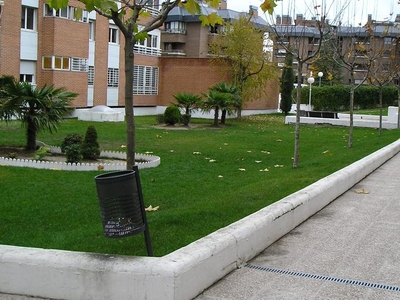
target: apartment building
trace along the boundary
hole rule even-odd
[[[323,34],[322,43],[325,43],[328,36],[327,32],[330,31],[330,35],[334,34],[335,38],[338,42],[338,49],[346,58],[347,63],[354,66],[354,84],[367,83],[365,79],[368,73],[368,68],[370,61],[374,61],[374,66],[379,66],[376,71],[381,72],[393,72],[393,63],[398,61],[400,57],[400,31],[399,27],[400,19],[400,15],[397,16],[395,22],[380,22],[372,19],[370,14],[365,26],[334,26],[329,24],[329,20],[323,20],[320,24]],[[289,15],[277,16],[276,23],[274,28],[279,38],[279,42],[275,42],[274,46],[274,59],[279,66],[283,66],[287,50],[284,48],[292,47],[293,51],[303,59],[315,52],[320,43],[321,35],[318,24],[316,19],[307,20],[302,17],[304,16],[300,14],[293,20]],[[295,58],[293,63],[297,78],[296,82],[307,84],[307,79],[310,75],[313,68],[314,59],[308,60],[303,66],[301,74],[297,74],[297,62]],[[350,84],[351,80],[350,71],[346,68],[341,68],[341,76],[343,84]],[[394,61],[393,57],[397,57]],[[397,62],[397,69],[399,65]]]
[[[13,76],[36,85],[53,84],[57,87],[63,86],[79,94],[73,104],[77,108],[88,108],[98,105],[104,105],[115,108],[124,106],[124,62],[123,55],[124,45],[123,36],[112,22],[94,12],[84,11],[79,20],[75,20],[75,11],[77,7],[83,7],[79,1],[70,0],[68,7],[57,10],[50,8],[44,0],[8,0],[0,2],[0,74]],[[170,14],[163,28],[153,30],[145,41],[134,46],[134,106],[146,110],[151,113],[156,113],[158,108],[162,108],[174,101],[173,94],[184,91],[196,93],[207,92],[209,86],[221,81],[229,79],[229,74],[222,74],[211,66],[208,54],[208,46],[210,39],[218,33],[217,28],[209,28],[202,26],[197,16],[193,16],[177,7]],[[277,110],[278,86],[273,81],[267,88],[272,96],[267,99],[259,99],[249,104],[247,109],[261,111]],[[238,12],[227,9],[226,0],[221,2],[220,10],[213,9],[204,4],[201,6],[204,14],[216,11],[227,21],[239,16]],[[254,26],[265,26],[265,22],[254,13]],[[156,14],[159,1],[155,0],[152,14]]]

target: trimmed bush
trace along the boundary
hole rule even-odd
[[[312,105],[314,106],[314,110],[327,111],[348,111],[350,103],[350,86],[343,86],[338,85],[334,86],[312,87]],[[355,89],[354,100],[354,107],[357,109],[373,109],[379,107],[379,88],[372,86],[361,86]],[[387,86],[382,89],[383,97],[383,106],[386,107],[395,105],[398,97],[397,94],[397,88],[393,86]],[[304,87],[301,91],[301,103],[307,104],[309,100],[309,87]]]
[[[190,113],[189,115],[187,114],[183,114],[181,117],[181,121],[183,125],[188,126],[190,122],[191,117]]]
[[[165,111],[164,114],[165,123],[168,125],[174,125],[180,122],[181,118],[181,113],[179,108],[175,105],[170,105],[172,106],[168,106]]]
[[[88,127],[85,136],[85,137],[81,145],[81,149],[80,149],[83,159],[88,159],[95,160],[99,158],[100,154],[99,144],[97,140],[97,132],[94,126],[92,125]]]
[[[72,144],[66,147],[65,146],[66,162],[69,163],[80,163],[82,160],[82,155],[80,151],[80,145],[78,144]]]
[[[66,153],[66,147],[76,144],[80,145],[81,144],[83,140],[83,136],[81,134],[71,133],[64,138],[64,139],[61,145],[61,149],[62,153]]]

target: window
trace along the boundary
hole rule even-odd
[[[118,29],[113,27],[110,27],[109,30],[109,43],[118,44]]]
[[[108,75],[107,79],[108,83],[108,87],[118,87],[119,79],[119,69],[115,68],[108,68]]]
[[[36,9],[31,7],[22,6],[21,17],[21,27],[22,29],[35,30],[36,24]]]
[[[33,74],[20,74],[20,82],[26,82],[33,83]]]
[[[88,71],[88,67],[87,60],[86,58],[78,58],[74,57],[72,58],[71,59],[71,69],[72,71],[76,71],[87,72]]]
[[[43,69],[62,70],[69,70],[70,68],[70,58],[68,57],[54,56],[44,56],[42,61],[42,65]]]
[[[134,67],[133,94],[150,95],[158,95],[158,78],[159,70],[157,67],[143,66],[139,66],[135,65]]]
[[[56,17],[68,19],[83,22],[88,22],[88,12],[84,10],[81,10],[82,13],[81,13],[79,18],[77,20],[75,17],[78,8],[70,6],[65,7],[60,9],[53,9],[47,4],[45,4],[44,9],[44,15],[48,17]]]
[[[90,41],[94,41],[95,39],[95,22],[92,20],[90,20],[89,23],[89,39]]]
[[[88,85],[93,85],[94,83],[94,66],[88,66]]]
[[[174,33],[179,33],[186,34],[186,24],[185,22],[175,21],[173,22],[169,22],[165,23],[165,28],[167,32]]]

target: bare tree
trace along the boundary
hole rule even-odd
[[[348,148],[352,148],[353,142],[354,114],[354,98],[355,90],[366,81],[368,76],[371,62],[368,55],[370,39],[370,35],[364,27],[340,26],[332,26],[330,32],[327,42],[334,50],[335,54],[333,58],[341,68],[345,71],[343,75],[344,80],[348,82],[350,89],[349,109],[350,111],[349,125]]]
[[[370,62],[370,70],[368,78],[369,83],[375,86],[379,89],[379,107],[380,111],[379,122],[379,137],[381,134],[382,129],[383,95],[383,87],[392,84],[394,79],[399,72],[399,65],[397,59],[396,47],[399,33],[397,27],[387,22],[377,23],[369,21],[366,26],[368,34],[370,35],[370,42],[368,54]]]
[[[299,160],[300,130],[300,99],[302,78],[303,74],[310,68],[305,64],[312,61],[317,55],[321,48],[323,35],[323,31],[325,27],[325,18],[321,14],[321,7],[317,6],[314,9],[314,20],[304,20],[302,17],[298,16],[293,24],[291,17],[278,17],[275,24],[270,26],[270,36],[274,42],[274,50],[276,54],[282,54],[284,57],[288,53],[293,56],[294,64],[297,64],[297,81],[296,106],[295,138],[293,164],[293,168],[297,168]]]

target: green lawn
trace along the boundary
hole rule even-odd
[[[348,128],[328,126],[302,126],[301,131],[299,167],[293,170],[292,163],[294,139],[294,125],[284,125],[283,115],[265,115],[227,121],[227,126],[216,129],[208,126],[213,120],[192,120],[196,126],[189,130],[154,129],[155,116],[136,117],[137,153],[151,152],[161,157],[161,165],[156,168],[140,170],[145,205],[159,206],[159,211],[147,213],[154,256],[162,256],[258,210],[377,150],[399,138],[399,130],[384,130],[380,138],[375,129],[354,128],[354,148],[347,149]],[[107,239],[103,235],[94,177],[101,172],[75,172],[9,167],[0,167],[0,244],[131,255],[147,255],[143,234],[127,238]],[[125,139],[125,123],[93,123],[70,119],[62,123],[57,134],[41,133],[38,139],[48,144],[59,146],[68,133],[85,133],[87,126],[94,125],[97,131],[101,149],[124,151]],[[0,146],[24,146],[25,133],[18,122],[0,123]]]

